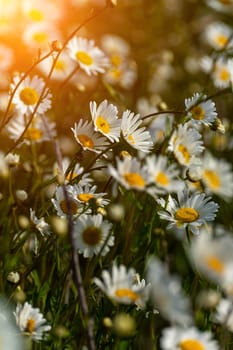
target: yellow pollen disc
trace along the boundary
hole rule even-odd
[[[83,241],[87,244],[91,246],[94,246],[100,243],[102,235],[101,229],[98,228],[94,226],[93,226],[85,229],[82,234]]]
[[[116,54],[113,54],[111,57],[111,61],[112,65],[117,66],[119,66],[122,62],[122,60],[120,56]]]
[[[228,38],[225,36],[220,34],[220,36],[219,34],[216,38],[217,45],[218,43],[220,47],[224,47],[227,43],[228,42]]]
[[[204,179],[208,182],[209,187],[213,189],[218,189],[220,187],[221,183],[219,176],[214,171],[210,170],[205,170],[203,174]]]
[[[224,265],[222,261],[216,257],[214,256],[210,256],[206,259],[206,263],[209,268],[215,272],[219,273],[220,275],[224,270]]]
[[[179,208],[175,213],[175,219],[179,221],[181,223],[190,223],[196,221],[199,217],[199,213],[193,208],[185,207],[181,207],[183,208]]]
[[[198,341],[194,339],[188,339],[181,341],[179,344],[179,348],[182,350],[205,350],[205,347]]]
[[[108,134],[110,131],[110,126],[106,119],[100,115],[96,118],[96,124],[97,128],[105,134]]]
[[[73,215],[77,213],[78,207],[77,203],[71,200],[69,201],[70,211],[72,215],[73,213]],[[60,203],[60,206],[62,210],[65,214],[69,214],[68,206],[67,205],[66,200],[62,200]]]
[[[43,44],[48,42],[49,41],[48,39],[48,35],[46,33],[42,32],[35,32],[33,35],[33,37],[34,41],[40,44]]]
[[[226,69],[222,69],[219,74],[220,79],[224,81],[228,81],[230,78],[230,74],[228,70]]]
[[[115,291],[115,295],[120,298],[124,298],[126,297],[130,299],[134,302],[139,298],[139,296],[131,290],[130,289],[122,288],[123,289],[118,289]]]
[[[187,163],[188,163],[191,157],[190,158],[190,154],[185,146],[181,144],[179,144],[178,149],[178,150],[182,155],[184,159],[184,162]]]
[[[126,173],[125,175],[124,173],[124,178],[126,181],[130,186],[134,186],[141,187],[141,188],[145,187],[145,182],[141,175],[137,173]]]
[[[84,202],[88,202],[91,198],[94,198],[94,195],[89,193],[82,193],[77,196],[77,197],[80,201]]]
[[[25,134],[25,138],[26,138],[33,141],[37,141],[41,139],[43,135],[42,131],[41,130],[37,128],[31,127],[30,129],[29,127]]]
[[[87,53],[83,51],[77,51],[75,55],[78,61],[85,65],[89,66],[93,64],[93,60],[91,56]]]
[[[156,177],[155,180],[159,185],[164,186],[168,185],[169,184],[169,180],[166,174],[162,172],[159,172]]]
[[[191,109],[192,117],[194,119],[199,120],[203,120],[205,116],[205,112],[200,106],[196,106]]]
[[[127,140],[128,140],[130,144],[135,144],[135,142],[134,138],[132,134],[131,134],[127,136]]]
[[[94,143],[91,138],[84,134],[81,134],[77,136],[78,139],[83,146],[84,147],[86,147],[92,149],[94,148]]]
[[[120,78],[122,73],[120,69],[113,69],[110,71],[110,75],[111,75],[113,79],[119,79]]]
[[[36,323],[34,319],[28,319],[26,326],[26,331],[30,332],[28,333],[33,333],[33,332],[35,329]]]
[[[57,60],[55,64],[55,67],[54,67],[56,71],[64,71],[66,66],[64,61],[62,60]]]
[[[44,18],[44,16],[42,12],[37,9],[31,9],[28,13],[28,14],[31,19],[31,20],[36,21],[38,22],[43,20]]]
[[[38,102],[39,98],[38,94],[36,90],[30,87],[24,87],[20,92],[19,96],[23,103],[27,105],[34,105]]]

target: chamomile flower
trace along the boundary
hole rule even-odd
[[[222,298],[217,306],[216,311],[213,316],[213,322],[220,324],[225,327],[230,331],[233,332],[233,305],[232,300],[225,298]]]
[[[103,100],[97,107],[97,105],[95,101],[91,101],[90,104],[90,109],[91,115],[94,125],[95,132],[96,131],[98,131],[105,136],[111,141],[113,142],[115,141],[119,141],[120,133],[120,126],[121,122],[118,118],[118,111],[117,107],[112,104],[108,104],[107,100]]]
[[[37,76],[31,77],[33,78],[27,77],[21,82],[17,88],[13,98],[12,102],[16,109],[20,114],[24,114],[28,115],[32,113],[37,105],[38,105],[36,112],[38,114],[42,114],[49,110],[51,106],[51,94],[47,88],[45,90],[42,97],[41,95],[43,90],[45,86],[45,82]],[[19,82],[21,77],[18,75],[15,76],[11,85],[11,90],[15,89],[16,86]]]
[[[177,200],[169,195],[167,205],[165,205],[165,201],[163,199],[160,203],[164,207],[165,211],[159,211],[158,213],[161,219],[169,221],[168,229],[175,229],[179,232],[183,232],[186,227],[194,234],[199,234],[199,228],[207,222],[214,221],[218,208],[218,204],[211,200],[211,197],[207,197],[205,193],[197,193],[189,194],[189,191],[186,189],[177,193],[178,198]]]
[[[178,276],[170,276],[165,266],[159,259],[155,257],[151,257],[147,263],[147,280],[151,285],[150,298],[156,307],[163,317],[173,323],[185,326],[192,324],[192,319],[191,306],[189,300],[185,295],[183,291],[181,286],[181,282]]]
[[[75,123],[74,128],[71,128],[72,131],[74,135],[75,139],[84,150],[88,150],[97,153],[101,153],[108,144],[106,139],[94,131],[93,126],[91,122],[85,121],[81,118],[78,123]]]
[[[114,237],[111,233],[112,225],[109,221],[103,220],[103,216],[100,214],[94,215],[90,215],[82,214],[76,219],[74,226],[74,234],[76,245],[77,251],[81,254],[86,258],[90,258],[94,255],[98,255],[100,253],[103,257],[110,251],[110,247],[114,245]]]
[[[174,163],[169,164],[166,156],[160,155],[158,156],[152,155],[148,157],[147,156],[146,161],[149,177],[149,183],[153,184],[156,186],[155,190],[158,194],[162,194],[172,192],[177,192],[183,189],[184,186],[182,181],[178,179],[179,171]]]
[[[221,286],[225,293],[232,296],[233,294],[233,260],[232,256],[233,242],[232,237],[228,234],[220,236],[215,238],[207,232],[204,234],[200,235],[191,241],[191,245],[187,252],[190,259],[195,269],[204,275],[208,279],[213,282]]]
[[[122,265],[116,266],[115,263],[112,267],[112,271],[103,270],[101,275],[102,279],[94,278],[94,283],[112,300],[118,303],[123,304],[134,304],[140,308],[143,308],[149,296],[150,286],[149,284],[146,284],[145,280],[140,280],[134,268],[131,268],[127,270],[126,266]]]
[[[25,17],[27,19],[32,22],[38,23],[43,22],[55,20],[59,19],[61,15],[61,10],[57,3],[55,6],[55,3],[49,2],[42,0],[39,2],[35,0],[24,0],[21,5],[22,9],[22,13]]]
[[[83,186],[79,185],[74,185],[73,190],[74,196],[77,198],[78,202],[82,203],[84,205],[88,205],[89,201],[95,201],[97,207],[102,207],[108,204],[109,202],[109,200],[102,198],[108,194],[106,193],[101,193],[96,192],[97,186],[88,184],[87,184]]]
[[[77,200],[73,193],[73,186],[67,184],[66,188],[68,196],[69,203],[69,207],[65,196],[64,191],[62,186],[57,186],[55,193],[55,198],[52,198],[51,200],[57,212],[57,215],[61,217],[66,217],[69,213],[69,212],[74,216],[83,211],[82,207]]]
[[[43,339],[44,337],[44,333],[48,332],[51,330],[51,326],[47,324],[47,322],[43,315],[38,308],[34,308],[27,302],[26,301],[23,305],[19,304],[17,305],[16,310],[14,313],[16,321],[16,323],[22,333],[23,334],[28,336],[32,338],[33,340],[38,341]]]
[[[116,181],[120,183],[127,189],[135,189],[141,191],[147,190],[146,189],[146,187],[148,183],[148,175],[146,167],[141,166],[141,164],[136,158],[132,158],[126,157],[122,160],[121,161],[118,157],[116,163],[116,168],[115,168],[111,165],[108,166],[109,173]]]
[[[200,168],[200,173],[201,179],[205,187],[205,189],[208,193],[212,193],[222,197],[227,200],[233,198],[233,174],[231,164],[223,159],[216,158],[212,156],[209,152],[205,152],[205,153],[202,159],[202,164]]]
[[[215,62],[212,75],[213,82],[216,88],[226,88],[230,86],[231,80],[231,74],[230,74],[228,62],[230,60],[227,60],[221,57]]]
[[[26,45],[30,48],[34,49],[36,48],[42,50],[48,50],[49,48],[50,43],[51,43],[56,40],[60,40],[61,39],[61,35],[56,26],[53,24],[49,22],[43,23],[45,22],[40,22],[36,23],[33,23],[26,26],[24,31],[22,35],[22,38]]]
[[[121,37],[116,35],[111,34],[107,34],[102,37],[101,42],[101,46],[106,53],[110,56],[110,60],[113,65],[117,66],[121,64],[123,59],[130,55],[130,47],[128,42]]]
[[[203,332],[193,326],[189,328],[185,328],[179,327],[173,326],[175,327],[171,327],[163,329],[162,336],[160,340],[161,349],[164,350],[219,350],[219,347],[211,332],[207,331]]]
[[[171,114],[164,114],[166,115],[156,116],[156,117],[150,124],[148,129],[151,135],[153,143],[161,143],[164,139],[171,131],[173,126],[173,122],[174,116]],[[152,112],[156,112],[155,110]],[[151,112],[147,113],[150,114],[150,113]]]
[[[193,124],[203,124],[207,126],[209,126],[213,123],[217,116],[216,107],[214,102],[210,100],[204,101],[207,96],[206,95],[202,95],[198,93],[196,93],[190,98],[185,99],[185,102],[186,110],[188,113],[187,115],[190,117]]]
[[[95,45],[94,41],[83,38],[74,37],[68,42],[67,47],[69,53],[71,58],[76,61],[85,72],[89,75],[95,75],[98,73],[104,73],[106,68],[109,63],[107,58],[103,52],[97,47]]]
[[[199,162],[198,158],[204,149],[203,142],[201,138],[201,134],[195,129],[190,127],[191,126],[187,123],[183,125],[180,124],[176,130],[173,133],[169,141],[168,151],[172,151],[175,157],[180,164],[186,167],[190,167],[190,166]]]
[[[150,152],[153,145],[149,131],[146,130],[146,127],[140,127],[141,123],[142,125],[142,120],[139,114],[135,114],[129,110],[125,110],[127,111],[123,112],[121,126],[121,132],[123,137],[127,143],[137,150],[141,151],[145,153],[149,153]]]
[[[217,22],[216,23],[212,23],[208,25],[205,31],[205,37],[207,41],[214,49],[218,50],[223,49],[227,47],[232,46],[233,42],[229,42],[232,34],[232,29],[228,26],[223,23]]]

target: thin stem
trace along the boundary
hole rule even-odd
[[[158,116],[164,114],[176,114],[181,115],[185,113],[185,111],[169,110],[165,110],[167,111],[160,111],[152,113],[142,117],[142,120],[144,120],[149,118],[153,116]]]

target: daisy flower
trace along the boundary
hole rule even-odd
[[[221,57],[215,62],[212,75],[213,82],[216,88],[226,88],[230,86],[231,80],[231,74],[229,70],[228,60],[225,59]]]
[[[214,102],[210,100],[206,101],[201,101],[205,99],[206,99],[207,95],[201,95],[200,93],[196,93],[190,98],[185,99],[185,104],[186,110],[188,113],[188,115],[191,119],[192,123],[197,124],[203,124],[207,126],[209,126],[213,123],[217,116],[216,107]]]
[[[150,124],[148,129],[151,135],[153,143],[159,143],[163,142],[164,138],[171,132],[173,126],[173,122],[174,116],[170,114],[165,114],[167,115],[156,116],[156,117]],[[157,112],[155,110],[151,112]],[[150,112],[148,114],[152,113]]]
[[[117,267],[114,263],[111,273],[107,270],[103,270],[101,275],[102,279],[96,278],[93,279],[94,282],[102,291],[105,294],[112,300],[118,303],[123,304],[135,304],[138,308],[143,308],[149,297],[150,285],[146,284],[145,280],[141,280],[133,267],[127,270],[126,266],[122,265]]]
[[[152,155],[146,158],[146,163],[149,176],[148,183],[156,185],[155,191],[159,194],[163,194],[171,192],[177,192],[183,189],[184,185],[182,181],[178,179],[179,175],[179,171],[174,163],[168,165],[168,160],[166,156],[161,155],[159,156]]]
[[[187,325],[192,324],[191,306],[189,300],[185,295],[182,289],[180,280],[178,276],[170,276],[165,266],[160,260],[155,257],[151,257],[147,263],[147,280],[151,285],[150,298],[155,306],[165,319],[169,320],[170,322],[186,326]]]
[[[137,66],[135,62],[131,60],[121,64],[120,66],[114,67],[116,66],[111,66],[105,73],[103,77],[103,80],[107,83],[111,85],[118,85],[124,89],[129,89],[135,84],[137,77]]]
[[[39,2],[35,0],[23,0],[21,6],[23,15],[29,20],[36,23],[44,22],[48,21],[57,20],[61,17],[62,13],[61,12],[61,8],[60,8],[57,3],[56,5],[51,2],[47,3],[49,2],[41,0]]]
[[[109,174],[114,177],[116,181],[120,183],[127,189],[135,189],[140,191],[144,191],[145,190],[148,183],[148,175],[146,167],[142,167],[139,161],[135,158],[132,158],[126,157],[122,160],[118,159],[117,157],[116,164],[116,168],[114,168],[111,164],[108,166]]]
[[[55,198],[52,198],[51,200],[57,212],[57,216],[63,217],[67,216],[69,213],[67,202],[64,194],[63,187],[61,186],[57,186],[55,193]],[[73,186],[67,184],[66,188],[69,200],[70,210],[71,214],[74,215],[74,216],[83,211],[83,206],[81,206],[74,195]]]
[[[225,12],[228,14],[229,14],[233,13],[233,0],[206,0],[207,4],[214,9],[218,11]]]
[[[195,129],[190,127],[191,126],[187,123],[183,125],[180,124],[177,129],[173,132],[172,136],[169,141],[168,151],[172,151],[175,157],[180,164],[184,166],[188,167],[199,162],[198,158],[204,149],[203,142],[201,138],[201,134]]]
[[[18,304],[14,313],[15,319],[16,319],[16,323],[22,333],[22,334],[30,336],[33,340],[38,341],[43,339],[44,335],[45,332],[49,332],[51,330],[51,326],[46,324],[47,322],[43,315],[38,308],[34,308],[27,302],[25,302],[24,305]]]
[[[98,131],[105,136],[111,141],[113,142],[115,141],[119,141],[120,133],[120,126],[121,122],[118,118],[118,111],[117,107],[112,104],[108,104],[107,100],[103,100],[98,107],[95,101],[91,101],[90,104],[90,109],[92,120],[94,124],[94,127],[95,131]]]
[[[200,272],[211,281],[221,286],[222,289],[229,295],[233,296],[233,259],[232,255],[233,243],[232,237],[228,234],[215,238],[207,232],[204,234],[200,235],[191,241],[190,247],[187,251],[190,259],[195,269],[196,269]]]
[[[227,47],[232,46],[232,39],[230,43],[229,40],[230,40],[232,33],[232,29],[228,26],[223,23],[219,22],[215,22],[208,25],[205,31],[205,37],[207,41],[214,49],[219,50],[223,49]]]
[[[36,112],[38,114],[42,114],[51,108],[51,99],[52,95],[47,88],[41,97],[41,95],[43,90],[45,86],[45,82],[37,76],[33,76],[32,78],[26,77],[20,84],[16,90],[12,102],[14,104],[15,108],[20,114],[24,114],[28,115],[32,113],[39,102]],[[14,90],[16,86],[19,82],[21,77],[18,75],[15,76],[11,85],[11,90]]]
[[[108,204],[109,202],[109,200],[102,198],[108,193],[96,193],[97,186],[93,186],[89,184],[87,184],[83,186],[79,185],[74,185],[73,190],[74,191],[74,195],[77,199],[78,201],[84,205],[88,205],[89,201],[91,200],[95,200],[96,205],[100,207],[102,207]]]
[[[81,214],[75,222],[74,227],[74,235],[76,243],[76,248],[81,255],[82,253],[85,258],[90,258],[94,255],[98,255],[100,253],[103,257],[110,251],[110,247],[114,245],[114,237],[111,233],[112,225],[109,221],[103,220],[102,214],[92,215]]]
[[[85,72],[89,75],[95,75],[98,73],[104,73],[105,69],[109,64],[108,60],[104,53],[97,47],[95,45],[94,41],[83,38],[74,37],[68,42],[67,47],[69,53],[71,58],[76,61]]]
[[[124,139],[127,143],[137,150],[141,151],[145,153],[149,153],[150,152],[153,145],[149,131],[148,130],[147,132],[145,127],[138,127],[142,124],[142,120],[139,114],[135,114],[132,112],[128,110],[127,110],[123,113],[122,117],[121,126],[121,132]]]
[[[222,298],[224,299],[221,299],[216,309],[216,311],[213,316],[212,320],[217,323],[220,324],[225,327],[230,331],[233,332],[233,305],[232,300],[226,298]]]
[[[110,57],[111,64],[117,66],[121,64],[123,59],[130,55],[130,46],[126,40],[119,36],[111,34],[107,34],[102,37],[101,42],[101,46],[103,49]]]
[[[168,229],[172,229],[174,228],[181,232],[188,228],[194,234],[199,234],[199,228],[207,222],[214,221],[219,205],[213,201],[211,201],[211,197],[207,197],[205,193],[197,193],[189,194],[189,191],[186,189],[177,193],[178,201],[169,195],[167,205],[165,205],[165,201],[163,199],[159,202],[164,206],[165,211],[159,211],[158,213],[161,219],[169,221]]]
[[[81,118],[78,123],[75,123],[74,128],[71,128],[72,131],[74,135],[75,139],[79,144],[85,151],[88,150],[97,153],[101,153],[108,145],[107,140],[100,135],[94,131],[93,126],[91,122],[85,121]]]
[[[227,200],[231,199],[233,196],[233,174],[231,164],[223,159],[216,158],[212,156],[209,152],[205,152],[204,156],[202,159],[202,164],[200,168],[200,173],[201,179],[204,185],[207,192],[215,194],[222,197]]]
[[[160,340],[161,349],[164,350],[208,350],[219,350],[219,347],[217,343],[213,338],[212,332],[206,331],[204,332],[199,330],[195,327],[186,328],[178,327],[174,326],[174,327],[165,328],[162,332],[162,336]]]

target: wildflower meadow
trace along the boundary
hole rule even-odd
[[[233,143],[233,0],[0,0],[0,248],[0,350],[225,350],[233,350],[233,175],[232,161]]]

